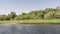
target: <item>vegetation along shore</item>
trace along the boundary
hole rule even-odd
[[[26,13],[22,12],[22,14],[16,15],[16,13],[14,12],[9,13],[11,14],[5,15],[0,15],[0,24],[11,23],[15,23],[22,24],[20,23],[24,24],[22,23],[27,24],[35,24],[33,23],[38,24],[45,23],[43,24],[52,23],[60,23],[60,7],[55,7],[57,8],[47,8],[43,10],[35,10],[28,13]]]

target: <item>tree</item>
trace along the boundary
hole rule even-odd
[[[1,21],[5,20],[9,20],[9,17],[6,15],[0,15],[0,19]]]
[[[26,13],[22,12],[22,15],[26,15]]]
[[[55,8],[58,10],[60,10],[60,7],[58,6]]]
[[[54,17],[56,18],[60,18],[60,11],[56,11]]]
[[[46,19],[50,19],[54,18],[55,12],[53,11],[51,11],[47,13],[44,15],[45,20]]]
[[[17,16],[15,12],[10,12],[12,13],[8,14],[8,17],[11,19],[13,19]]]

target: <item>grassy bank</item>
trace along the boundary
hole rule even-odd
[[[44,19],[40,20],[17,20],[5,21],[0,21],[0,24],[60,24],[60,19],[54,19],[56,20],[51,19],[53,20],[49,19],[51,20],[46,19],[42,20]]]

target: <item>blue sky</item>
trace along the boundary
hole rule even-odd
[[[31,11],[32,10],[36,10],[48,8],[55,8],[56,6],[60,6],[60,0],[0,0],[0,14],[6,14],[6,15],[12,11],[14,11],[18,14],[23,13],[21,12],[26,12],[27,13]]]

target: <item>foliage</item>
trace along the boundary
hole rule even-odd
[[[16,13],[14,12],[10,12],[12,13],[8,14],[8,16],[10,19],[14,19],[16,17]]]
[[[1,21],[4,20],[9,20],[9,17],[5,15],[0,15],[0,19]]]
[[[48,13],[44,15],[45,20],[46,19],[49,19],[54,18],[55,12],[53,11],[49,11]]]
[[[12,13],[8,14],[8,16],[6,15],[0,15],[0,20],[31,20],[44,19],[60,19],[60,9],[56,8],[57,9],[51,8],[47,8],[44,10],[35,10],[28,13],[21,12],[23,13],[19,15],[18,14],[17,16],[15,12],[10,12]]]

